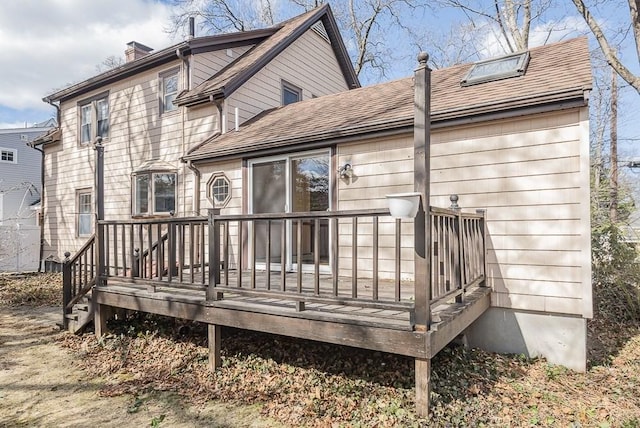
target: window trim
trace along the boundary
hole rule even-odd
[[[0,163],[15,164],[19,163],[18,162],[18,153],[17,149],[10,148],[0,147]],[[12,160],[3,160],[2,157],[2,152],[4,152],[11,153],[12,157]]]
[[[281,84],[281,105],[283,106],[294,103],[291,103],[285,104],[285,91],[289,91],[298,95],[298,102],[302,101],[302,97],[303,93],[301,88],[288,82],[282,79]]]
[[[75,233],[76,237],[80,238],[85,237],[90,237],[93,233],[93,223],[92,219],[93,215],[93,192],[91,188],[76,189],[75,203],[76,207],[75,223],[76,227]],[[80,226],[80,215],[89,215],[89,233],[81,233]],[[89,204],[89,213],[81,212],[81,201],[80,203],[81,196],[85,196],[88,195],[90,199]]]
[[[132,218],[164,217],[176,216],[178,205],[178,190],[179,186],[178,179],[178,171],[174,169],[170,170],[153,170],[138,171],[131,174],[131,214]],[[175,176],[174,197],[174,209],[170,211],[155,211],[155,183],[154,176],[161,174],[171,174]],[[137,178],[144,175],[148,176],[147,193],[147,212],[138,212],[137,201]]]
[[[77,103],[77,120],[78,124],[77,133],[77,141],[79,146],[84,147],[90,146],[93,141],[99,136],[98,131],[98,111],[97,106],[99,101],[105,100],[107,105],[107,128],[106,135],[101,136],[104,140],[108,139],[111,129],[110,130],[111,107],[109,103],[109,92],[107,91],[82,100]],[[82,120],[83,116],[83,109],[86,107],[90,107],[91,119],[89,123],[90,127],[89,141],[83,141],[83,124]]]
[[[178,107],[174,103],[173,108],[169,109],[166,108],[165,97],[166,99],[165,88],[165,81],[166,79],[175,75],[177,80],[177,86],[175,94],[177,98],[177,96],[180,91],[180,67],[175,67],[159,73],[158,78],[159,111],[161,116],[167,114],[173,113],[178,111]]]
[[[231,199],[232,195],[232,185],[231,181],[223,171],[219,171],[213,173],[207,182],[206,192],[207,198],[211,203],[213,208],[225,208],[228,204]],[[228,188],[228,193],[223,202],[219,202],[217,201],[213,194],[213,189],[212,189],[214,182],[220,179],[224,179]]]

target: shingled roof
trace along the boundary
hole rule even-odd
[[[327,145],[338,139],[403,129],[409,130],[413,127],[414,101],[413,77],[308,100],[266,111],[242,125],[239,130],[211,136],[188,153],[184,158],[193,161],[239,156],[252,152],[287,148],[296,145]],[[437,70],[432,73],[432,126],[446,126],[454,121],[478,119],[506,113],[522,114],[523,109],[535,107],[562,108],[575,105],[586,105],[585,91],[591,90],[591,71],[587,38],[579,38],[531,49],[530,60],[526,73],[521,76],[464,87],[459,84],[473,64],[468,64]]]
[[[175,103],[180,106],[185,105],[193,105],[209,101],[210,97],[219,98],[224,98],[228,96],[293,42],[316,23],[321,22],[324,26],[348,87],[355,88],[360,86],[359,81],[356,75],[328,4],[317,8],[279,24],[275,33],[260,43],[216,74],[193,89],[182,93],[176,98]]]
[[[256,45],[209,79],[190,91],[186,91],[179,95],[175,102],[179,105],[192,105],[209,100],[210,95],[224,97],[229,95],[255,73],[317,22],[321,22],[324,26],[348,86],[359,87],[359,83],[329,6],[324,5],[269,28],[199,37],[194,38],[151,53],[143,57],[60,90],[44,98],[45,102],[66,100],[130,77],[155,67],[177,60],[180,56],[222,49],[237,46]]]

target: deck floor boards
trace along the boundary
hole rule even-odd
[[[426,333],[413,330],[411,304],[406,309],[369,307],[352,304],[347,305],[321,301],[306,301],[302,311],[296,303],[305,299],[294,292],[292,299],[287,296],[249,295],[226,290],[221,300],[207,300],[205,291],[179,288],[175,284],[154,282],[155,288],[144,286],[144,279],[137,278],[134,284],[129,277],[109,277],[106,285],[97,288],[100,303],[206,322],[220,321],[221,314],[237,318],[245,325],[261,330],[264,322],[283,322],[294,327],[295,333],[281,332],[299,337],[314,338],[325,333],[306,331],[304,325],[314,328],[328,329],[330,324],[334,326],[327,335],[327,341],[335,342],[354,338],[337,339],[336,331],[357,331],[362,337],[356,346],[368,347],[402,354],[428,356],[431,348],[436,352],[455,334],[459,334],[469,324],[469,310],[482,300],[481,307],[488,307],[489,289],[479,288],[467,294],[463,303],[441,302],[432,311],[434,324],[423,339],[417,339]],[[379,299],[388,302],[394,302],[395,288],[393,281],[379,281]],[[403,281],[403,303],[413,302],[413,282]],[[313,274],[304,273],[303,277],[303,290],[313,297]],[[340,279],[339,297],[350,297],[351,279]],[[255,290],[266,291],[263,273],[256,272]],[[401,335],[398,343],[386,344],[376,337],[390,335],[386,340],[395,340],[394,331]],[[324,275],[321,289],[327,289],[332,282],[330,277]],[[221,324],[233,326],[236,321],[225,317]],[[263,331],[278,332],[275,325],[265,326]],[[250,281],[250,275],[243,271],[243,281]],[[371,281],[358,279],[358,287]],[[474,320],[483,310],[473,312]],[[412,348],[403,349],[407,342]],[[465,321],[458,321],[466,316]]]

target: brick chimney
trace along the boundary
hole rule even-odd
[[[127,63],[141,58],[149,54],[153,49],[140,43],[135,41],[130,41],[132,42],[127,43],[127,48],[125,51],[125,57]]]

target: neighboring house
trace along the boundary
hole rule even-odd
[[[451,194],[457,194],[463,209],[487,209],[487,284],[492,290],[491,307],[467,332],[471,344],[502,352],[542,355],[550,361],[583,371],[586,367],[586,320],[593,316],[590,267],[589,136],[588,94],[591,88],[591,72],[587,40],[582,38],[532,49],[524,53],[482,63],[461,65],[436,71],[432,73],[431,160],[431,205],[448,207]],[[306,101],[268,111],[241,126],[239,130],[211,136],[184,157],[201,171],[200,205],[222,207],[222,214],[339,210],[386,207],[385,195],[414,190],[414,79],[409,78]],[[409,229],[403,237],[402,276],[413,278],[412,251],[413,232]],[[351,275],[351,241],[340,241],[340,274]],[[359,228],[358,247],[371,248],[371,226]],[[363,255],[358,258],[358,275],[371,275],[372,257]],[[379,262],[380,276],[393,277],[393,256]],[[264,244],[258,243],[255,257],[264,262]],[[312,240],[313,228],[309,228],[302,247]],[[270,253],[280,260],[278,245]],[[311,184],[299,186],[301,177]],[[221,188],[219,178],[225,178],[226,185]],[[328,246],[328,239],[321,239],[321,246]]]
[[[0,130],[0,271],[12,271],[37,270],[39,259],[39,223],[38,218],[41,195],[41,166],[42,158],[41,154],[26,145],[49,131],[56,124],[53,119],[28,128],[4,129]]]
[[[61,261],[65,251],[76,252],[93,233],[93,217],[95,200],[94,179],[94,143],[100,138],[105,148],[105,209],[110,219],[122,219],[176,216],[181,217],[201,214],[200,200],[192,197],[200,182],[197,170],[180,158],[213,133],[221,133],[238,126],[262,111],[285,104],[359,87],[359,82],[351,64],[329,7],[323,6],[270,28],[204,37],[194,37],[171,47],[156,51],[137,42],[130,42],[124,65],[52,94],[44,100],[59,107],[60,128],[39,140],[45,151],[44,257]]]

